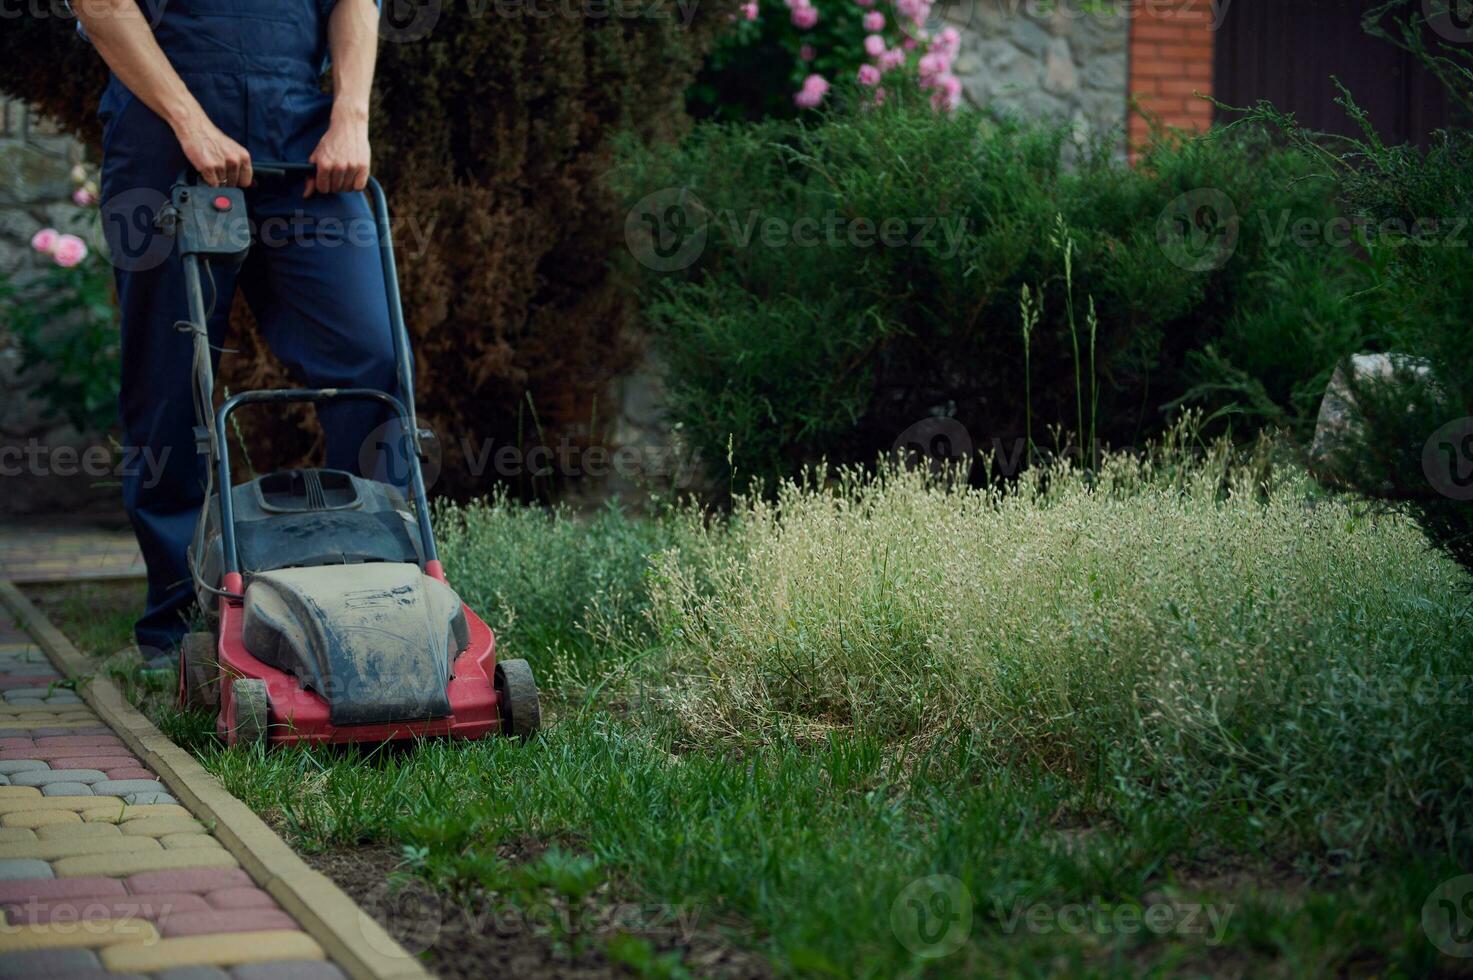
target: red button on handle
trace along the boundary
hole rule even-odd
[[[214,207],[219,211],[227,211],[231,209],[232,205],[230,198],[221,194],[215,198],[213,202]]]

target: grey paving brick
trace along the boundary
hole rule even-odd
[[[55,877],[49,863],[41,860],[40,859],[0,859],[0,881],[26,880],[43,878],[48,879]]]
[[[91,783],[94,795],[123,796],[150,793],[161,793],[165,791],[163,784],[155,780],[134,779],[118,780],[107,780],[104,775],[104,779]]]
[[[10,780],[8,776],[0,775],[0,785],[10,785]]]
[[[3,696],[6,703],[23,704],[29,704],[40,703],[45,693],[45,688],[33,689],[14,689],[5,691]]]
[[[57,978],[73,972],[99,971],[102,965],[96,954],[90,950],[74,948],[61,948],[0,954],[0,978]]]
[[[52,783],[64,782],[92,784],[106,781],[106,774],[97,769],[50,769],[45,771],[32,771],[19,773],[12,777],[13,784],[19,786],[45,786]],[[116,793],[108,795],[121,795]]]
[[[57,676],[55,669],[48,664],[42,663],[34,663],[21,661],[0,665],[0,672],[14,676],[38,676],[43,675],[53,677]]]
[[[87,796],[94,795],[90,785],[80,782],[68,782],[62,781],[41,786],[42,796]]]
[[[132,805],[165,804],[178,804],[178,800],[166,792],[140,792],[127,794],[121,797],[124,804]],[[96,793],[96,788],[94,784],[94,795],[102,795]]]
[[[52,693],[43,699],[43,703],[50,705],[69,704],[77,704],[82,702],[80,696],[69,690],[59,690]]]
[[[49,770],[49,763],[38,760],[9,760],[0,762],[0,773],[9,776],[23,772],[43,770]]]
[[[345,980],[345,974],[334,964],[322,961],[296,960],[298,961],[268,961],[239,966],[231,969],[231,976],[236,980]]]

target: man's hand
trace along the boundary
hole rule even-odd
[[[189,114],[174,130],[185,155],[206,183],[211,186],[249,186],[253,180],[252,166],[249,152],[221,131],[201,112]]]
[[[309,158],[310,162],[316,165],[316,174],[307,180],[304,197],[311,197],[315,193],[328,194],[363,190],[366,186],[371,164],[371,155],[366,117],[362,119],[347,119],[335,111],[329,128]]]

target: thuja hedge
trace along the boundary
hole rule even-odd
[[[421,9],[439,11],[424,36],[425,21],[386,29],[380,51],[373,120],[377,174],[384,183],[395,214],[406,315],[415,346],[421,417],[439,432],[445,456],[441,489],[484,490],[497,474],[471,472],[462,449],[600,438],[601,394],[629,356],[630,291],[612,267],[611,256],[622,244],[623,214],[602,184],[611,134],[622,130],[641,142],[676,132],[683,122],[682,95],[710,38],[728,19],[736,4],[492,4],[448,1]],[[95,146],[98,135],[94,112],[107,72],[58,3],[45,16],[8,18],[0,43],[0,91],[24,99]],[[287,417],[247,416],[247,442],[255,459],[293,460],[315,448],[318,432],[307,409]],[[236,389],[286,380],[241,311],[237,311],[239,356],[227,357],[221,387]]]
[[[1322,289],[1355,261],[1351,250],[1293,232],[1302,225],[1325,230],[1337,214],[1332,189],[1309,155],[1246,132],[1193,141],[1166,140],[1128,166],[1106,146],[1078,153],[1063,129],[991,119],[979,112],[937,115],[923,101],[896,97],[880,110],[835,111],[826,118],[739,126],[700,123],[675,153],[631,148],[616,176],[630,203],[655,200],[671,260],[647,256],[646,311],[669,366],[674,412],[721,486],[772,481],[817,461],[870,463],[909,432],[944,455],[964,436],[979,451],[1001,450],[1005,467],[1017,466],[1029,430],[1040,452],[1089,443],[1139,447],[1189,404],[1241,419],[1248,406],[1225,388],[1217,345],[1274,321],[1274,342],[1259,355],[1275,422],[1305,431],[1336,360],[1364,342],[1357,330],[1336,332],[1280,296],[1266,304],[1265,275],[1284,263],[1321,268]],[[1040,315],[1025,344],[1021,306],[1025,288]],[[678,222],[691,247],[677,255]],[[1090,302],[1098,315],[1091,343]]]

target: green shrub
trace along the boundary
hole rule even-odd
[[[774,501],[749,497],[733,515],[743,546],[735,559],[698,578],[667,554],[653,602],[669,703],[692,742],[824,741],[832,732],[881,739],[908,756],[959,743],[1001,765],[1198,807],[1226,800],[1281,846],[1317,854],[1473,844],[1465,814],[1473,787],[1473,732],[1464,718],[1473,668],[1473,635],[1463,626],[1470,580],[1406,519],[1369,516],[1317,493],[1302,470],[1270,467],[1267,449],[1241,461],[1222,440],[1197,457],[1187,430],[1175,430],[1167,444],[1145,457],[1109,455],[1091,479],[1066,464],[1035,467],[1009,489],[953,490],[917,471],[885,470],[871,480],[851,471],[830,489],[784,484]]]
[[[735,485],[792,474],[819,458],[869,463],[920,418],[948,414],[966,426],[979,450],[1011,449],[1025,434],[1028,410],[1019,298],[1024,287],[1041,292],[1041,319],[1031,335],[1028,367],[1034,428],[1080,429],[1076,369],[1088,356],[1066,313],[1072,300],[1081,334],[1091,300],[1098,315],[1096,370],[1081,369],[1080,388],[1098,387],[1097,435],[1109,444],[1136,444],[1168,423],[1173,405],[1201,381],[1197,359],[1224,335],[1273,267],[1311,261],[1259,216],[1326,223],[1336,214],[1328,185],[1303,151],[1281,150],[1252,132],[1155,146],[1131,169],[1106,146],[1087,147],[1073,166],[1064,167],[1065,131],[969,115],[937,116],[925,105],[898,99],[881,110],[831,116],[819,124],[772,122],[746,127],[701,124],[675,152],[629,149],[615,179],[629,201],[682,194],[686,223],[705,232],[704,248],[690,267],[652,278],[645,309],[668,364],[674,414],[725,485],[735,464]],[[1235,247],[1213,252],[1212,209],[1195,205],[1206,191],[1209,204],[1226,198],[1239,214]],[[875,235],[885,221],[896,222],[895,246],[851,244],[848,233]],[[1205,264],[1176,244],[1185,234],[1205,249]],[[1356,348],[1351,338],[1334,338],[1328,345],[1337,357]],[[794,244],[794,229],[819,228],[813,244]],[[1067,276],[1061,239],[1073,240]],[[1288,386],[1289,409],[1304,401]],[[822,231],[831,215],[840,233]]]

